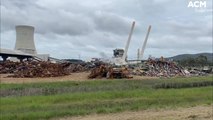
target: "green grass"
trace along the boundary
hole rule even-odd
[[[21,119],[30,120],[45,119],[49,119],[57,117],[70,116],[85,115],[93,113],[111,113],[124,111],[129,110],[134,110],[132,111],[148,109],[168,108],[185,107],[201,105],[212,105],[213,93],[212,95],[213,86],[201,87],[188,88],[174,89],[156,89],[152,87],[155,85],[170,83],[186,83],[188,84],[194,82],[212,81],[212,76],[207,76],[205,77],[179,78],[166,79],[146,80],[98,80],[94,81],[74,82],[41,83],[23,84],[1,84],[1,91],[5,91],[9,93],[0,99],[0,112],[1,114],[0,119],[5,120],[17,120]],[[51,90],[56,91],[48,94],[46,93],[42,93],[32,92],[32,94],[26,94],[15,96],[10,94],[9,92],[13,91],[23,92],[32,89],[37,89]],[[39,92],[45,92],[44,90]]]

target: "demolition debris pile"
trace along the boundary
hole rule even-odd
[[[187,76],[194,75],[194,74],[185,70],[180,66],[178,66],[175,62],[171,61],[159,60],[152,59],[148,59],[147,61],[142,64],[129,65],[129,67],[122,67],[107,65],[108,64],[104,65],[104,64],[98,67],[96,66],[93,70],[92,68],[91,74],[87,77],[90,78],[112,78],[132,78],[131,74],[132,75],[146,76],[153,77],[166,77],[183,76]]]
[[[12,74],[7,77],[23,78],[27,78],[44,77],[55,77],[68,75],[75,72],[81,72],[90,71],[90,75],[88,77],[89,79],[96,78],[130,78],[128,69],[126,68],[122,68],[112,67],[111,65],[107,64],[104,63],[100,61],[96,62],[92,62],[77,64],[73,64],[68,62],[62,63],[39,62],[33,61],[15,62],[7,61],[6,62],[0,63],[0,74]]]
[[[45,77],[55,77],[68,75],[72,73],[79,72],[91,71],[92,69],[97,67],[104,63],[100,62],[98,62],[92,63],[94,62],[82,63],[71,63],[67,62],[61,63],[40,62],[36,61],[31,61],[17,62],[5,61],[7,62],[0,63],[0,74],[12,74],[7,77],[26,78]]]
[[[173,62],[167,61],[155,60],[149,59],[146,63],[145,61],[145,66],[141,68],[134,69],[133,72],[134,75],[148,76],[157,77],[166,77],[181,76],[185,76],[186,74],[183,69],[183,68],[177,65]]]
[[[7,77],[24,78],[46,77],[55,77],[68,75],[72,73],[79,72],[90,72],[89,76],[88,77],[89,79],[100,78],[105,78],[109,79],[118,78],[132,78],[131,74],[132,75],[146,76],[155,77],[166,77],[181,76],[185,76],[190,75],[188,76],[201,75],[205,75],[203,71],[202,74],[198,74],[198,72],[196,71],[188,71],[179,66],[175,63],[170,61],[158,60],[148,59],[150,60],[148,60],[142,64],[140,64],[132,66],[115,66],[98,61],[94,62],[72,63],[68,62],[58,63],[42,62],[34,61],[14,62],[8,61],[0,63],[0,74],[12,74]]]
[[[70,73],[65,69],[64,68],[64,64],[58,64],[46,62],[25,61],[26,62],[13,62],[7,61],[5,62],[0,64],[0,74],[9,74],[7,73],[13,74],[7,77],[25,78],[42,77],[54,77],[67,75]]]
[[[89,76],[88,77],[89,79],[98,78],[105,78],[109,79],[118,78],[133,78],[130,75],[128,68],[124,67],[114,67],[110,65],[106,64],[102,64],[98,66],[97,66],[91,70],[91,72]]]

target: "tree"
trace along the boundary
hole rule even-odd
[[[199,55],[196,59],[196,61],[197,65],[202,66],[204,66],[208,64],[207,59],[207,57],[203,55]]]

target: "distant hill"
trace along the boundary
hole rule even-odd
[[[206,56],[208,61],[211,62],[212,62],[213,58],[213,53],[199,53],[197,54],[183,54],[171,57],[167,58],[170,59],[172,59],[176,61],[179,60],[181,60],[189,58],[196,58],[201,55],[202,55]]]

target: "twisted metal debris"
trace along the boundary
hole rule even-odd
[[[147,76],[158,77],[165,77],[180,76],[184,76],[187,74],[184,71],[184,69],[173,62],[167,61],[155,60],[149,59],[149,60],[145,62],[145,67],[141,68],[134,69],[132,73],[135,75]]]
[[[105,78],[110,79],[117,78],[121,79],[122,78],[132,78],[132,75],[131,77],[128,69],[129,68],[123,67],[114,67],[110,65],[103,64],[101,65],[96,67],[92,69],[90,75],[88,77],[89,79],[96,78]]]

